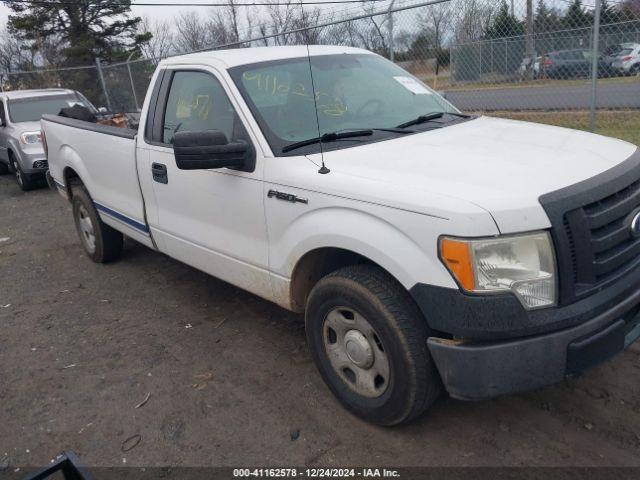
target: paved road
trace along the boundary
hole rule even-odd
[[[555,85],[535,87],[525,87],[517,88],[513,87],[469,90],[456,90],[446,92],[447,99],[459,108],[466,111],[495,110],[550,110],[583,109],[589,108],[591,91],[590,84],[586,83],[579,85]],[[603,108],[640,108],[640,79],[636,82],[613,84],[600,84],[598,90],[598,107]]]
[[[462,466],[535,465],[580,466],[640,465],[640,344],[582,378],[526,394],[473,403],[442,398],[429,413],[411,426],[378,429],[347,414],[323,384],[310,358],[300,318],[256,297],[137,244],[128,244],[123,259],[110,265],[96,265],[85,257],[76,236],[69,206],[53,192],[43,189],[23,194],[9,176],[0,176],[0,399],[0,479],[5,469],[46,464],[57,451],[74,450],[89,466],[230,466],[257,465]],[[135,408],[149,395],[146,405]]]

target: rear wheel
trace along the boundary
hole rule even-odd
[[[427,348],[428,328],[419,310],[404,288],[385,272],[373,266],[359,265],[342,269],[321,279],[311,292],[307,305],[306,320],[307,336],[313,358],[325,382],[337,398],[351,411],[365,420],[382,425],[394,425],[410,421],[425,411],[437,398],[441,390],[440,378]]]
[[[83,187],[76,187],[73,191],[73,197],[72,201],[73,209],[73,214],[77,231],[84,249],[88,256],[96,263],[106,263],[115,260],[120,257],[123,247],[123,235],[119,232],[103,222],[100,218],[89,195]]]

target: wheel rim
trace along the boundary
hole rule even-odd
[[[95,253],[95,237],[93,224],[91,219],[86,209],[83,205],[80,205],[78,211],[78,226],[80,233],[81,238],[87,250],[91,253]]]
[[[22,174],[19,167],[18,166],[14,164],[15,174],[16,179],[19,185],[22,186],[23,184],[23,179]]]
[[[346,307],[338,307],[330,311],[325,318],[323,325],[323,340],[326,353],[333,370],[349,387],[358,394],[369,398],[377,398],[385,392],[389,384],[390,378],[390,371],[389,360],[379,336],[368,321],[364,317],[354,310]]]

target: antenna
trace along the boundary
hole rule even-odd
[[[326,174],[330,173],[330,169],[325,166],[324,159],[324,154],[322,141],[322,137],[320,131],[318,112],[317,99],[314,80],[310,55],[310,51],[308,38],[308,34],[305,34],[305,45],[306,45],[312,89],[313,98],[314,102],[314,108],[318,133],[318,137],[320,137],[320,143],[319,143],[321,158],[321,167],[318,171],[319,174]],[[302,0],[300,0],[301,12],[304,20],[304,9],[303,5]],[[308,32],[309,28],[305,29],[305,33]]]

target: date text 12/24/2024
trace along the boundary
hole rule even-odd
[[[293,478],[297,477],[304,478],[399,478],[400,474],[397,470],[382,468],[363,468],[359,469],[351,468],[307,468],[303,469],[293,468],[241,468],[233,470],[233,478]]]

